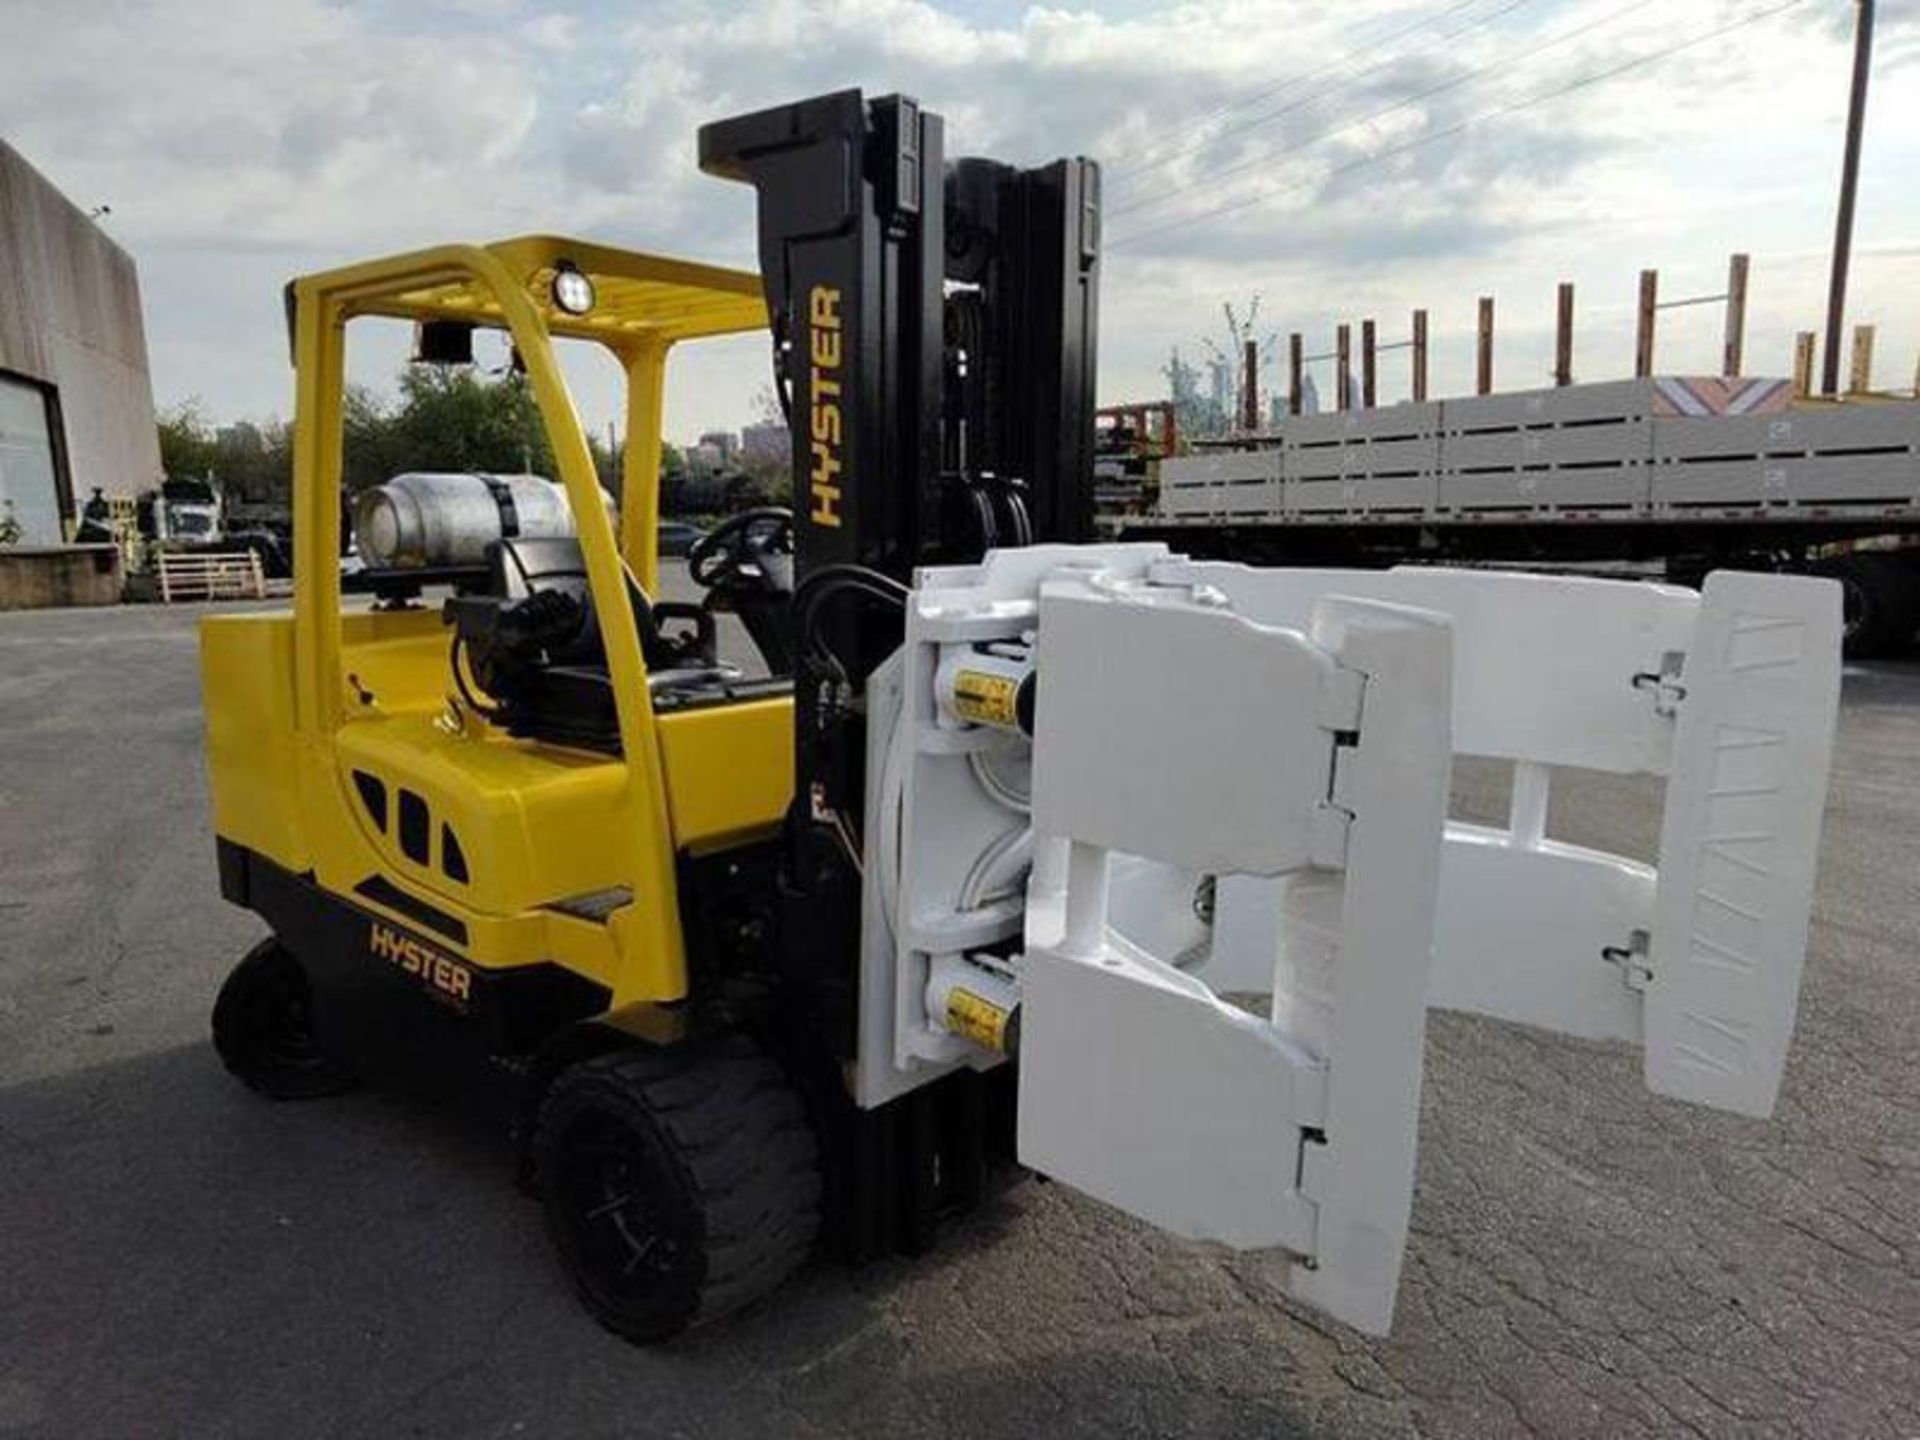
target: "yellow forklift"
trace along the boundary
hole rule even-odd
[[[907,100],[844,92],[704,128],[702,167],[760,188],[762,275],[546,236],[424,250],[299,278],[286,291],[296,377],[293,609],[208,619],[201,646],[221,890],[272,929],[222,989],[213,1034],[228,1069],[261,1093],[290,1098],[332,1093],[391,1053],[465,1044],[509,1068],[519,1087],[515,1132],[561,1259],[593,1312],[626,1337],[650,1341],[732,1309],[780,1281],[822,1234],[847,1257],[923,1248],[937,1214],[970,1203],[1011,1120],[1008,1076],[961,1069],[875,1109],[853,1105],[842,1079],[856,1044],[864,676],[900,641],[902,589],[917,565],[1039,539],[1082,540],[1090,523],[1096,169],[1076,159],[1031,170],[941,156],[941,121]],[[359,571],[343,582],[342,416],[346,336],[374,317],[415,323],[423,357],[468,360],[475,329],[505,332],[539,405],[566,504],[531,477],[410,475],[357,499]],[[662,603],[656,542],[664,378],[678,346],[769,330],[779,392],[792,422],[798,514],[763,509],[732,517],[700,541],[689,561],[703,604]],[[627,444],[617,512],[606,502],[555,352],[557,340],[604,346],[626,375]],[[752,679],[715,652],[715,613],[737,614],[761,654]]]
[[[1839,681],[1837,591],[1806,577],[1714,575],[1703,592],[1468,571],[1257,570],[1092,539],[1100,174],[1083,158],[1029,168],[945,156],[942,122],[907,99],[845,91],[704,127],[701,167],[758,192],[758,275],[546,236],[421,251],[298,279],[287,292],[297,378],[292,611],[209,618],[201,648],[220,887],[272,932],[233,970],[213,1008],[214,1045],[239,1080],[273,1098],[332,1094],[399,1059],[506,1080],[520,1166],[578,1294],[611,1330],[646,1343],[731,1311],[774,1287],[819,1244],[847,1259],[917,1251],[1012,1158],[1182,1236],[1286,1254],[1286,1292],[1374,1334],[1389,1328],[1410,1220],[1426,1008],[1440,1005],[1642,1048],[1650,1088],[1756,1116],[1772,1110],[1793,1028]],[[355,571],[343,575],[343,391],[348,333],[378,319],[414,323],[423,361],[468,362],[477,330],[504,332],[537,401],[559,477],[407,473],[352,498]],[[730,516],[688,555],[698,603],[663,597],[656,531],[664,376],[680,345],[764,330],[791,435],[795,505]],[[1553,765],[1667,777],[1658,866],[1555,841],[1546,828]],[[601,491],[555,344],[602,345],[626,374],[629,439],[617,504]],[[1505,830],[1448,821],[1453,751],[1511,762],[1514,800]],[[737,616],[758,658],[720,653],[719,617]]]

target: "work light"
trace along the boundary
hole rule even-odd
[[[570,261],[562,261],[557,265],[551,288],[552,300],[556,307],[569,314],[577,316],[586,314],[595,304],[595,291],[592,281]]]

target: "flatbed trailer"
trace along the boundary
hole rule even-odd
[[[1920,620],[1920,400],[1858,396],[1839,401],[1796,400],[1786,380],[1655,377],[1294,417],[1275,429],[1217,441],[1160,464],[1158,499],[1127,534],[1173,541],[1186,551],[1265,564],[1387,565],[1414,562],[1640,563],[1657,565],[1674,581],[1693,584],[1717,567],[1832,575],[1845,586],[1849,654],[1884,654],[1907,642]]]

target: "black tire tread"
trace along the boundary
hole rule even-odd
[[[269,1098],[289,1101],[322,1098],[352,1089],[358,1080],[351,1070],[321,1053],[309,1063],[291,1068],[274,1064],[260,1049],[262,1030],[271,1020],[270,996],[289,968],[298,972],[301,962],[274,937],[263,940],[244,956],[221,986],[212,1011],[211,1026],[213,1044],[226,1069],[250,1089]]]
[[[705,1325],[728,1315],[774,1289],[807,1259],[818,1235],[822,1189],[816,1141],[801,1103],[781,1070],[741,1035],[731,1033],[691,1052],[629,1047],[584,1060],[560,1077],[542,1100],[535,1136],[547,1131],[557,1098],[579,1085],[611,1085],[633,1101],[664,1134],[685,1182],[696,1197],[703,1228],[704,1268],[685,1327]],[[665,1338],[657,1332],[636,1333],[582,1291],[602,1323],[624,1337],[645,1342]]]

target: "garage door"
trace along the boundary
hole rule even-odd
[[[0,521],[10,516],[20,527],[20,544],[47,545],[63,543],[54,451],[45,392],[35,386],[0,375]]]

